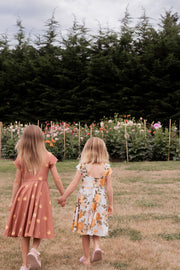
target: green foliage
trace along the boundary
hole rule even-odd
[[[4,144],[3,142],[2,153],[2,157],[9,159],[10,157],[10,159],[14,159],[16,156],[15,145],[15,141],[12,139],[8,139]]]
[[[123,161],[147,161],[180,160],[180,149],[179,140],[175,124],[172,125],[170,135],[168,130],[163,128],[160,122],[157,123],[147,124],[145,120],[140,119],[136,122],[134,118],[130,119],[130,115],[125,115],[121,117],[115,114],[114,118],[108,120],[105,118],[99,123],[94,122],[88,127],[87,125],[81,126],[75,123],[72,124],[63,122],[50,124],[46,121],[43,126],[43,130],[45,138],[45,143],[47,150],[53,153],[59,160],[70,159],[78,159],[86,141],[91,136],[96,136],[102,138],[106,143],[110,158],[113,162],[114,160]],[[15,146],[23,131],[26,125],[15,123],[2,128],[2,156],[5,158],[15,158],[16,154],[15,150]]]
[[[41,122],[48,120],[59,121],[60,120],[85,123],[89,124],[100,119],[105,115],[112,118],[115,112],[133,115],[137,121],[141,115],[150,121],[160,121],[167,127],[169,118],[179,121],[180,117],[180,82],[178,77],[180,64],[180,27],[178,14],[167,10],[161,18],[159,29],[154,29],[144,11],[134,27],[130,27],[131,18],[127,9],[121,22],[120,31],[116,32],[108,28],[103,30],[100,26],[97,35],[89,34],[90,30],[86,28],[85,24],[81,24],[75,19],[71,28],[66,36],[59,35],[59,25],[54,15],[46,22],[44,34],[33,40],[26,36],[25,30],[21,21],[17,19],[17,30],[14,47],[9,45],[8,37],[4,35],[0,38],[0,75],[1,105],[0,109],[1,121],[7,123],[16,121],[36,123],[38,118]],[[138,142],[138,148],[130,143],[130,158],[136,160],[137,150],[145,151],[141,158],[151,159],[150,150]],[[121,148],[120,158],[124,158],[124,150]],[[109,137],[108,144],[113,143]],[[166,158],[163,153],[162,159]],[[119,139],[114,137],[114,141]]]

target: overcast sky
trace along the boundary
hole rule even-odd
[[[37,34],[41,34],[42,30],[45,30],[45,23],[52,15],[55,9],[55,17],[61,27],[61,31],[65,33],[67,29],[71,27],[75,16],[79,22],[85,21],[85,25],[93,32],[97,31],[99,23],[103,27],[109,26],[110,29],[118,30],[120,26],[120,21],[123,17],[127,6],[128,10],[135,23],[138,18],[143,14],[143,8],[146,12],[146,14],[150,19],[150,21],[155,28],[160,21],[160,15],[171,9],[173,13],[177,11],[180,16],[180,1],[178,0],[126,0],[0,0],[0,35],[5,33],[10,37],[16,33],[16,22],[18,18],[20,18],[25,29],[26,33],[31,33],[31,35]]]

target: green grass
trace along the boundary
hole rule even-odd
[[[118,228],[116,229],[115,229],[109,232],[109,238],[113,238],[121,236],[127,236],[131,239],[129,240],[135,241],[143,239],[143,237],[140,232],[140,231],[130,228]]]
[[[109,237],[100,239],[100,245],[105,252],[102,263],[90,267],[94,270],[112,270],[116,269],[129,270],[172,270],[179,269],[180,250],[178,249],[180,238],[180,218],[179,214],[180,204],[180,188],[179,184],[180,178],[180,161],[172,162],[147,162],[123,163],[112,162],[111,165],[113,170],[112,179],[114,194],[114,213],[109,219]],[[42,265],[42,270],[73,270],[82,269],[79,263],[79,259],[82,255],[81,236],[71,233],[72,214],[78,191],[78,186],[75,191],[68,199],[65,208],[61,208],[57,203],[57,199],[59,195],[50,172],[48,180],[52,205],[55,233],[56,237],[52,240],[43,240],[40,246]],[[2,236],[8,216],[8,205],[11,198],[13,181],[16,169],[12,160],[0,160],[0,198],[1,202],[0,209],[0,242],[1,248],[0,252],[1,262],[1,270],[10,270],[19,269],[22,261],[21,259],[20,240],[17,238],[6,238]],[[71,160],[57,163],[57,169],[62,180],[65,189],[72,180],[75,174],[78,160]],[[93,247],[91,243],[91,254]]]
[[[176,170],[180,169],[180,161],[154,161],[150,162],[139,162],[127,163],[125,164],[126,168],[124,169],[128,170],[132,170],[147,171],[153,171],[170,170]]]
[[[127,269],[128,265],[129,264],[123,263],[117,261],[113,263],[110,264],[115,268],[113,269]]]
[[[16,169],[13,163],[15,161],[11,160],[6,160],[0,159],[0,173],[8,173],[6,172],[10,173],[9,172],[13,173],[17,170]]]
[[[164,239],[168,241],[176,240],[180,240],[180,232],[178,233],[165,234],[161,234],[157,235]]]

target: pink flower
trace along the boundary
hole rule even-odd
[[[160,122],[156,123],[155,122],[154,127],[155,129],[159,129],[161,126]]]

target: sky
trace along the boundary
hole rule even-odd
[[[6,34],[11,39],[17,31],[16,23],[17,19],[21,20],[26,32],[32,36],[40,34],[46,29],[45,25],[48,19],[50,19],[54,11],[55,18],[58,22],[60,26],[60,30],[62,34],[65,34],[72,25],[75,17],[78,22],[85,22],[85,26],[93,33],[99,29],[99,24],[102,27],[108,27],[116,31],[120,29],[121,21],[124,16],[127,7],[132,19],[132,24],[137,22],[139,17],[143,14],[144,10],[149,18],[150,23],[156,28],[160,22],[160,15],[164,15],[166,11],[172,10],[173,13],[176,12],[180,15],[180,1],[176,0],[99,0],[0,0],[0,35]]]

